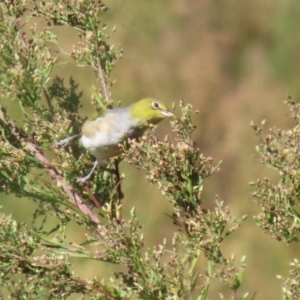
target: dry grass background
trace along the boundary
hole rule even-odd
[[[124,47],[124,56],[112,74],[116,82],[112,90],[113,99],[120,100],[125,105],[145,96],[155,97],[170,104],[183,99],[200,111],[194,121],[198,128],[194,137],[203,154],[214,157],[215,161],[223,160],[221,171],[206,181],[204,194],[206,207],[213,207],[216,193],[228,205],[235,216],[248,215],[247,221],[224,245],[224,252],[228,255],[247,256],[247,266],[243,290],[258,294],[255,299],[282,299],[281,286],[276,274],[287,276],[290,262],[298,255],[298,246],[282,244],[268,238],[255,224],[253,216],[260,210],[251,199],[250,181],[269,176],[277,181],[276,172],[261,165],[255,151],[256,139],[250,127],[251,120],[258,122],[266,118],[268,126],[288,127],[292,124],[287,116],[288,110],[283,102],[289,94],[297,101],[300,94],[299,76],[300,68],[300,5],[300,1],[266,0],[239,1],[187,0],[120,1],[112,0],[106,3],[110,9],[103,18],[111,29],[116,24],[117,31],[111,38],[111,43]],[[155,187],[150,185],[144,178],[143,173],[123,163],[121,167],[126,176],[123,188],[125,195],[124,210],[128,212],[135,205],[145,233],[147,247],[161,242],[164,236],[171,237],[174,229],[172,222],[165,214],[171,212],[171,206]],[[91,84],[97,84],[93,72],[75,67],[71,62],[63,69],[58,71],[67,81],[71,75],[80,84],[79,89],[84,91],[82,115],[91,114],[89,102]],[[2,197],[3,212],[11,213],[16,219],[30,222],[30,213],[33,208],[27,200]],[[105,264],[76,260],[74,271],[81,276],[110,276],[115,267]],[[56,30],[63,48],[68,51],[75,36],[69,29],[63,27]],[[212,289],[209,299],[216,299],[219,291],[230,297],[229,291],[216,284]],[[75,241],[83,240],[83,232],[75,228],[69,231]],[[158,128],[159,136],[168,133],[169,128],[167,121]]]

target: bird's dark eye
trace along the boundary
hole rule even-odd
[[[154,109],[159,109],[160,107],[160,106],[158,102],[154,102],[153,101],[152,106]]]

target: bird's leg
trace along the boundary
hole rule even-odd
[[[87,175],[83,177],[78,179],[77,182],[81,184],[82,185],[87,181],[89,180],[92,174],[96,168],[98,164],[98,160],[97,159],[94,163],[94,164],[91,170]]]
[[[65,138],[61,140],[56,143],[56,146],[64,148],[65,147],[69,145],[71,141],[72,141],[77,138],[81,136],[81,134],[75,134],[77,135],[73,135],[69,137]]]

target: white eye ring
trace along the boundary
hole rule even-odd
[[[159,109],[160,107],[159,103],[157,102],[152,102],[152,107],[155,109]]]

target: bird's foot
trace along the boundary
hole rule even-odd
[[[76,135],[71,136],[63,139],[57,142],[56,145],[58,147],[64,148],[65,147],[69,145],[71,141],[72,141],[80,136],[80,134],[76,134]]]
[[[77,181],[80,185],[84,185],[90,178],[91,176],[89,173],[88,175],[81,178],[78,178]]]

